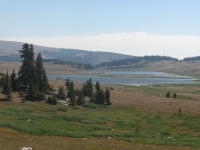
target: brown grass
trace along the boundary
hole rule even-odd
[[[134,149],[143,150],[174,150],[188,150],[193,149],[189,147],[177,146],[153,145],[138,144],[126,142],[120,139],[98,138],[90,138],[86,139],[82,138],[58,137],[42,136],[35,136],[17,132],[11,129],[1,127],[0,130],[0,149],[3,150],[17,150],[21,148],[22,147],[32,147],[36,150],[65,150],[69,149],[72,150],[85,149],[89,150],[93,149],[98,150],[117,150],[115,149],[124,150],[130,150]]]

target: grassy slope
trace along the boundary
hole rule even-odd
[[[118,70],[116,69],[125,70],[133,70],[150,71],[159,71],[171,73],[175,73],[180,75],[184,75],[195,76],[200,77],[200,61],[191,62],[193,61],[185,62],[186,61],[181,62],[165,61],[160,61],[156,62],[151,62],[147,63],[141,62],[136,66],[137,65],[129,65],[125,66],[113,67],[111,68]]]

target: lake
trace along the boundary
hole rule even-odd
[[[121,71],[119,72],[106,71],[100,73],[111,74],[135,74],[148,75],[159,76],[163,76],[165,77],[143,78],[137,78],[119,77],[103,77],[96,75],[99,72],[95,72],[95,75],[47,75],[48,79],[50,80],[59,78],[64,79],[70,78],[71,80],[79,82],[84,82],[90,78],[92,78],[92,80],[95,84],[98,80],[101,83],[113,84],[132,85],[138,86],[140,85],[159,84],[184,84],[195,83],[196,81],[196,79],[189,77],[183,76],[179,76],[161,72],[145,72],[147,71],[141,72],[143,71],[135,72],[125,72]]]

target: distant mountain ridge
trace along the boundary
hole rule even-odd
[[[46,47],[35,45],[33,43],[35,54],[37,55],[39,52],[42,53],[43,58],[46,59],[50,59],[50,58],[63,60],[64,61],[69,61],[77,63],[81,63],[95,65],[105,62],[110,62],[112,61],[125,59],[135,57],[133,56],[127,55],[109,52],[104,52],[98,51],[100,52],[94,52],[85,50],[71,49],[66,49],[62,48],[60,49],[58,48]],[[25,43],[20,42],[8,41],[4,41],[0,40],[0,61],[21,61],[20,57],[19,59],[19,54],[18,50],[19,50],[23,47],[21,46]]]

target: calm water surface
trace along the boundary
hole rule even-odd
[[[137,78],[119,77],[101,77],[97,75],[96,74],[98,74],[98,72],[94,72],[95,74],[96,75],[48,75],[48,79],[54,79],[58,78],[65,79],[69,78],[74,81],[80,82],[84,82],[90,78],[92,78],[92,81],[95,82],[99,81],[101,83],[113,84],[132,85],[139,85],[158,84],[184,84],[195,83],[195,81],[196,79],[189,77],[175,76],[171,74],[160,72],[141,72],[143,71],[135,72],[124,72],[122,71],[118,72],[114,72],[108,71],[110,72],[104,72],[102,73],[109,74],[136,74],[147,75],[162,76],[166,76],[162,78],[158,77],[160,78],[153,77],[155,78]],[[166,77],[168,78],[165,78]]]

